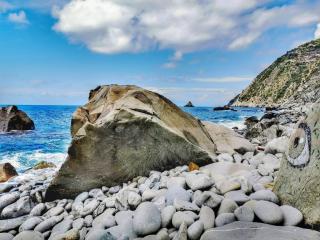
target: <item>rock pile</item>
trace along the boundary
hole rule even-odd
[[[303,217],[300,211],[288,205],[281,205],[277,196],[269,189],[272,185],[280,164],[280,154],[275,155],[271,154],[248,152],[242,155],[238,153],[231,154],[225,153],[218,156],[219,161],[202,167],[198,170],[190,171],[188,166],[180,166],[170,170],[161,172],[151,171],[148,177],[139,176],[128,182],[118,186],[96,188],[79,194],[73,199],[61,199],[46,203],[43,198],[47,187],[54,174],[54,169],[31,170],[26,175],[22,175],[0,185],[0,207],[1,211],[0,230],[0,239],[86,239],[90,240],[103,239],[217,239],[231,239],[231,231],[217,231],[221,229],[236,229],[244,224],[250,230],[243,239],[260,239],[261,234],[266,236],[276,231],[283,232],[289,228],[278,225],[290,226],[292,231],[298,232],[300,239],[320,239],[320,233],[295,227],[302,221]],[[261,225],[266,230],[252,232],[254,227],[261,229]],[[257,224],[262,221],[265,225]]]

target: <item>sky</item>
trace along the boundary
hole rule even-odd
[[[0,104],[23,104],[80,105],[86,103],[90,89],[103,84],[132,84],[158,92],[167,97],[180,106],[191,100],[195,106],[218,106],[224,104],[250,84],[257,75],[277,58],[289,50],[303,43],[320,37],[320,1],[258,0],[94,0],[0,0]]]

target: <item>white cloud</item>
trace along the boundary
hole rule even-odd
[[[193,81],[207,83],[227,83],[243,82],[250,81],[255,77],[241,77],[233,76],[230,76],[226,77],[217,77],[199,78],[194,78]]]
[[[318,23],[317,26],[317,28],[314,34],[315,39],[316,39],[320,38],[320,23]]]
[[[264,5],[272,0],[200,0],[173,1],[169,0],[92,0],[88,1],[78,0],[72,0],[63,7],[54,9],[53,13],[57,20],[54,29],[67,35],[71,41],[83,43],[92,51],[108,54],[126,52],[137,52],[155,49],[172,49],[181,55],[176,55],[166,63],[164,67],[174,67],[179,59],[183,53],[211,48],[228,48],[232,50],[245,47],[253,43],[267,30],[281,26],[290,27],[301,27],[319,22],[320,3],[315,2],[299,1],[276,7],[277,1],[273,1],[274,8]]]
[[[24,11],[20,10],[22,11],[20,11],[16,13],[10,13],[8,16],[8,20],[11,22],[19,24],[29,24],[29,22],[26,15]]]
[[[11,4],[6,1],[0,1],[0,13],[4,13],[5,12],[13,7]]]

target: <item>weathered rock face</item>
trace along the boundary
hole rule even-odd
[[[254,80],[239,96],[236,100],[232,102],[232,106],[267,106],[278,105],[283,106],[284,104],[289,106],[293,104],[303,105],[309,102],[315,103],[320,97],[320,39],[318,39],[304,44],[288,52],[279,58],[267,68],[258,75]]]
[[[2,163],[4,164],[0,164],[0,182],[4,182],[11,178],[12,177],[18,175],[14,167],[9,163]]]
[[[160,95],[135,86],[125,86],[112,85],[108,86],[101,86],[90,92],[89,101],[86,105],[77,109],[73,116],[71,130],[73,139],[68,151],[68,157],[47,191],[46,198],[51,199],[72,197],[83,191],[104,185],[111,186],[125,182],[136,176],[148,174],[150,170],[158,170],[162,171],[180,165],[187,164],[192,161],[200,165],[210,162],[214,158],[215,146],[209,134],[200,121],[182,111],[167,99]]]
[[[306,120],[299,122],[289,141],[289,146],[285,157],[282,162],[274,190],[278,195],[283,203],[287,203],[301,210],[305,218],[307,224],[320,226],[320,174],[320,102],[318,101],[311,109]]]
[[[10,106],[6,107],[2,107],[0,110],[0,132],[8,132],[14,130],[34,130],[35,128],[34,123],[27,114],[20,110],[15,106]]]

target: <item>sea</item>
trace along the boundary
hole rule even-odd
[[[78,106],[64,106],[26,105],[22,105],[17,107],[24,111],[33,119],[36,129],[31,131],[6,133],[0,134],[0,163],[9,162],[21,173],[29,169],[37,163],[43,161],[53,162],[58,166],[62,164],[65,159],[68,147],[71,141],[70,128],[72,115]],[[264,114],[264,109],[258,108],[234,108],[238,111],[213,111],[213,107],[181,107],[182,110],[191,114],[200,120],[209,121],[224,125],[230,128],[234,127],[243,128],[245,117],[255,116],[260,117]]]

